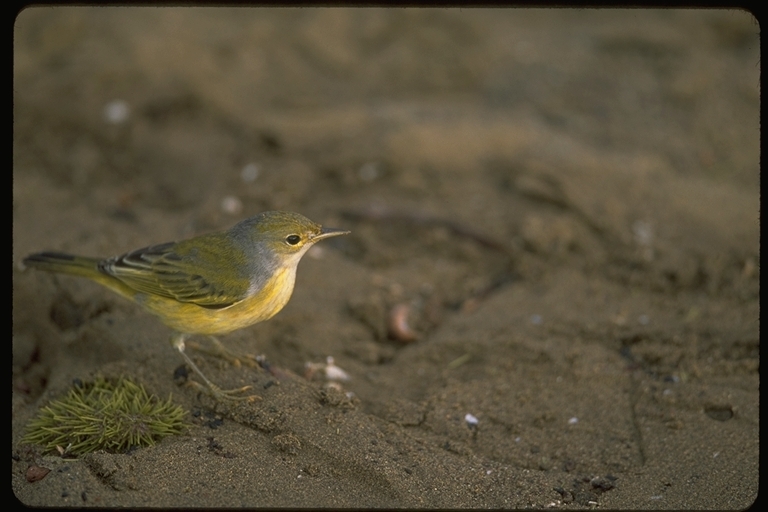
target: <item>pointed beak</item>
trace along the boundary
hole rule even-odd
[[[314,243],[324,239],[336,236],[349,234],[351,231],[346,230],[331,228],[322,228],[320,233],[314,236],[311,241]]]

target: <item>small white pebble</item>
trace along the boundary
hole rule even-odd
[[[325,375],[328,380],[335,381],[346,381],[350,380],[350,376],[343,370],[339,367],[335,365],[334,359],[332,356],[328,356],[326,360]]]
[[[568,424],[571,425],[577,424],[578,422],[579,421],[577,417],[573,417],[568,420]]]
[[[242,211],[243,207],[242,201],[238,198],[234,196],[227,196],[222,199],[221,206],[222,210],[226,213],[233,215],[237,215]]]
[[[471,414],[467,413],[464,418],[466,423],[471,427],[477,426],[479,422],[478,418]]]
[[[129,118],[130,110],[128,103],[122,100],[115,100],[108,103],[104,108],[104,117],[106,121],[112,124],[119,124],[124,122]]]
[[[249,163],[243,167],[240,174],[241,180],[246,183],[255,181],[258,177],[260,170],[259,164],[254,163]]]
[[[531,315],[530,320],[531,323],[535,325],[541,325],[543,321],[543,317],[542,316],[538,314],[533,314],[535,315]]]

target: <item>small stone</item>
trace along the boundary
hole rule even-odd
[[[227,196],[222,199],[221,207],[224,212],[233,215],[237,215],[242,211],[243,207],[242,201],[238,198],[234,196]]]
[[[35,465],[30,465],[26,472],[26,478],[28,482],[33,483],[42,480],[50,471],[50,469],[43,467]]]
[[[130,109],[128,103],[122,100],[115,100],[108,103],[104,108],[104,117],[107,122],[111,124],[120,124],[126,121],[130,114]]]

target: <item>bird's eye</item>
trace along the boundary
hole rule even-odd
[[[300,242],[301,238],[299,235],[290,235],[285,238],[286,242],[290,245],[296,245]]]

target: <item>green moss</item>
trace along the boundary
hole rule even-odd
[[[183,430],[186,412],[182,407],[173,405],[170,398],[165,402],[153,395],[149,395],[143,387],[123,378],[113,382],[99,377],[93,382],[74,386],[65,397],[51,402],[40,410],[38,416],[28,423],[22,443],[41,445],[47,453],[63,449],[66,454],[81,455],[98,450],[119,453],[138,446],[151,446],[164,437],[179,434]]]

